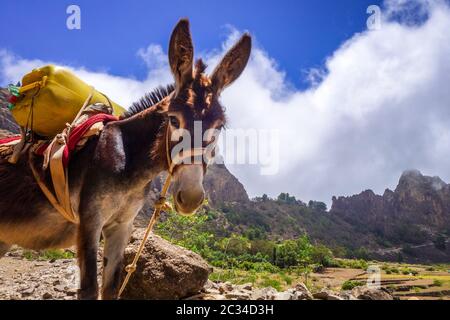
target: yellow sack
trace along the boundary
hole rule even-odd
[[[116,116],[121,115],[125,110],[117,104],[111,101],[104,95],[78,78],[67,70],[53,65],[49,65],[34,70],[24,76],[22,80],[22,85],[19,89],[19,97],[11,109],[12,114],[19,125],[23,128],[27,128],[44,137],[52,137],[58,134],[66,127],[66,123],[71,123],[74,119],[92,92],[90,104],[99,103],[103,103],[112,107]]]

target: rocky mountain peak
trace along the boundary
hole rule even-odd
[[[432,177],[428,176],[424,176],[420,171],[416,170],[406,170],[401,176],[397,187],[395,192],[413,191],[411,190],[417,189],[433,191],[437,192],[441,190],[448,185],[440,178],[436,176]]]

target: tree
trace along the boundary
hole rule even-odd
[[[221,246],[225,253],[230,254],[235,256],[239,256],[248,253],[251,247],[250,242],[247,238],[243,236],[233,235],[229,238],[225,238],[221,240],[222,245]]]
[[[266,234],[266,233],[262,228],[258,226],[259,227],[249,227],[244,233],[246,237],[250,240],[261,239],[265,238]]]
[[[313,210],[315,211],[322,212],[326,212],[327,210],[327,205],[325,203],[317,201],[310,200],[308,204],[308,207]]]
[[[260,253],[265,256],[266,256],[269,261],[272,259],[273,252],[275,247],[275,244],[271,241],[258,239],[256,240],[251,241],[250,248],[250,253],[253,255]]]
[[[313,251],[313,246],[310,241],[308,236],[307,235],[303,235],[303,236],[299,238],[296,240],[297,244],[297,258],[298,262],[304,266],[308,265],[311,261],[311,255]]]
[[[318,246],[313,247],[311,254],[311,259],[313,263],[319,264],[325,267],[329,267],[332,265],[334,257],[330,249],[322,245],[318,245]]]
[[[286,240],[281,243],[281,244],[277,246],[276,251],[276,258],[274,262],[276,266],[283,267],[295,266],[298,264],[297,243],[293,240]]]
[[[290,196],[289,193],[280,193],[280,194],[277,199],[278,202],[282,202],[292,204],[292,203],[296,203],[296,198],[294,196]]]

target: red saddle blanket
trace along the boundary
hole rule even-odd
[[[104,113],[99,113],[89,118],[85,121],[79,125],[73,128],[68,138],[68,141],[64,149],[63,154],[63,163],[66,168],[68,164],[71,155],[80,141],[83,137],[89,130],[94,124],[101,122],[105,123],[118,120],[116,116]],[[0,145],[5,145],[17,141],[21,139],[20,134],[15,136],[7,137],[0,140]],[[42,144],[35,152],[35,153],[42,156],[51,142],[50,140]]]

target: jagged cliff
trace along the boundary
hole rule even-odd
[[[450,231],[450,185],[445,183],[438,177],[423,176],[417,169],[403,172],[395,191],[386,190],[383,195],[376,195],[372,190],[367,190],[357,195],[349,197],[334,197],[330,213],[339,217],[356,227],[369,231],[380,237],[396,244],[405,242],[415,244],[419,244],[432,239],[442,233],[444,234]]]
[[[5,88],[0,88],[0,135],[7,135],[9,131],[10,132],[15,133],[19,132],[19,128],[15,121],[13,119],[7,107],[8,101],[7,103],[8,92]]]

